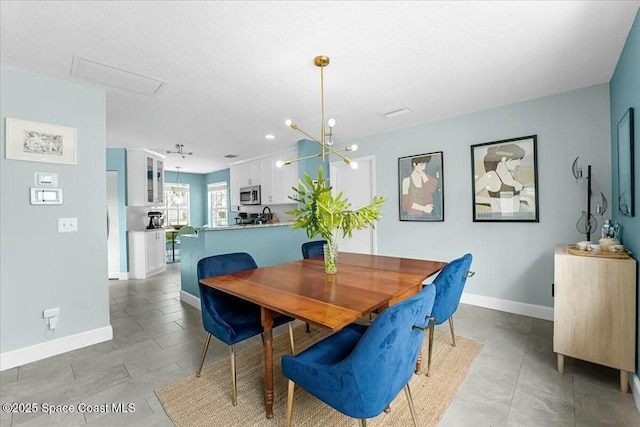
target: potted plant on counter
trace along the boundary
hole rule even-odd
[[[375,221],[379,220],[381,206],[388,199],[376,196],[370,204],[351,210],[351,205],[341,192],[334,197],[331,193],[332,187],[328,186],[328,179],[323,178],[323,170],[321,165],[318,170],[318,178],[314,181],[306,172],[303,180],[299,179],[299,188],[292,187],[296,195],[288,197],[298,203],[298,208],[284,213],[294,215],[295,219],[291,225],[293,229],[305,229],[308,237],[311,239],[319,235],[323,237],[327,242],[324,249],[325,265],[325,273],[332,274],[337,274],[337,243],[340,232],[344,238],[351,237],[354,229],[375,228]]]

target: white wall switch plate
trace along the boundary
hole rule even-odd
[[[58,232],[77,232],[78,230],[78,222],[77,218],[58,218]]]

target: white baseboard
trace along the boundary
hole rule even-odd
[[[0,354],[0,371],[2,371],[57,355],[113,339],[113,331],[111,325],[104,327],[40,343],[34,345],[11,351],[5,352]]]
[[[553,308],[511,301],[471,294],[463,293],[461,300],[462,303],[521,315],[547,320],[554,321]],[[201,311],[200,299],[189,293],[181,290],[180,299],[186,303]]]
[[[630,387],[638,412],[640,413],[640,379],[637,375],[633,373],[629,373],[629,377],[630,377],[629,381]]]
[[[486,308],[542,319],[553,321],[554,317],[552,307],[541,306],[500,299],[478,295],[463,293],[460,303],[463,303]]]
[[[200,299],[189,293],[182,290],[181,289],[180,295],[180,299],[186,303],[194,307],[199,310],[201,310],[201,306]]]

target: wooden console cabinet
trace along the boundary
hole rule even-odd
[[[628,376],[635,368],[636,334],[636,262],[633,258],[621,259],[576,255],[570,254],[563,245],[556,248],[554,256],[554,324],[553,347],[557,355],[558,370],[562,375],[564,368],[564,357],[568,356],[614,368],[620,370],[620,387],[622,392],[628,392]]]

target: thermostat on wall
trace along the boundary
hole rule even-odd
[[[58,175],[55,173],[48,173],[36,172],[34,175],[34,182],[35,186],[40,187],[58,187]]]
[[[63,204],[63,194],[61,188],[52,188],[30,187],[31,203],[32,205],[41,204]]]

